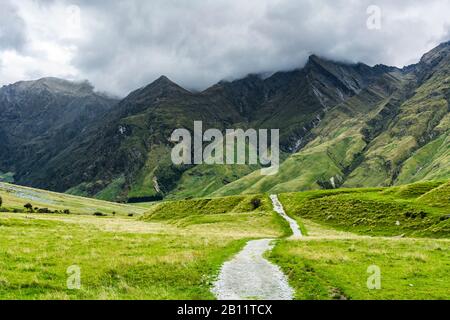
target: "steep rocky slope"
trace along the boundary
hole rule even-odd
[[[33,184],[33,174],[41,171],[45,164],[76,140],[88,127],[96,124],[113,108],[117,100],[95,92],[92,86],[87,82],[76,83],[56,78],[45,78],[35,81],[25,81],[0,88],[0,171],[7,172],[14,172],[16,181],[25,184]]]
[[[322,188],[378,186],[386,186],[424,180],[450,178],[449,103],[450,81],[450,43],[444,43],[424,56],[418,64],[401,69],[392,68],[357,94],[344,102],[329,110],[319,124],[308,133],[313,137],[306,146],[285,161],[276,176],[264,177],[255,172],[216,191],[214,195],[261,192],[276,192]]]
[[[0,89],[0,149],[0,173],[15,172],[16,183],[110,200],[131,201],[243,193],[293,191],[344,186],[385,186],[427,179],[449,178],[449,92],[450,44],[444,43],[424,56],[418,64],[401,69],[379,65],[372,67],[362,64],[349,64],[326,60],[313,55],[303,68],[287,72],[278,72],[266,78],[256,75],[230,82],[223,81],[200,93],[187,91],[163,76],[154,82],[133,92],[119,102],[98,94],[86,83],[76,84],[56,79],[44,79],[36,82],[20,83]],[[279,129],[283,162],[276,176],[261,176],[258,166],[174,166],[169,158],[172,144],[168,139],[175,128],[186,128],[192,131],[194,122],[202,120],[205,128],[252,128]]]

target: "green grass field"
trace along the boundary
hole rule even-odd
[[[268,258],[279,265],[288,276],[290,283],[296,291],[296,299],[354,299],[358,300],[389,299],[411,300],[420,299],[450,299],[450,240],[446,239],[374,237],[360,236],[323,227],[310,221],[303,221],[310,235],[301,240],[292,241],[282,240]],[[381,278],[380,289],[368,289],[367,282],[372,273],[368,272],[371,266],[379,267]]]
[[[131,214],[136,215],[144,214],[147,210],[139,206],[134,206],[116,203],[81,197],[58,193],[31,188],[4,183],[0,183],[0,195],[3,199],[3,207],[12,210],[23,210],[25,204],[29,203],[36,208],[46,208],[59,211],[67,209],[72,213],[79,214],[92,214],[96,212],[100,212],[111,215],[114,211],[118,215],[127,215]]]
[[[417,183],[398,187],[375,189],[344,189],[328,191],[317,191],[289,194],[282,194],[280,198],[288,214],[300,221],[309,236],[297,241],[281,241],[270,255],[270,259],[284,270],[296,292],[296,299],[450,299],[450,219],[449,182],[437,181]],[[368,290],[367,281],[371,274],[367,271],[370,266],[378,266],[381,273],[381,289]]]
[[[447,181],[436,181],[389,188],[324,190],[280,195],[280,199],[289,215],[298,220],[306,236],[299,240],[288,240],[289,227],[273,210],[268,195],[252,195],[219,198],[161,202],[156,204],[124,205],[4,184],[0,184],[0,192],[3,202],[0,218],[0,299],[213,299],[210,289],[221,265],[239,251],[248,240],[263,238],[281,238],[268,257],[282,268],[296,292],[296,299],[450,299],[450,278],[449,185]],[[21,209],[28,201],[36,207],[47,207],[53,210],[70,209],[70,214],[13,213],[13,208]],[[71,265],[80,268],[81,290],[67,289],[68,269]],[[368,271],[369,266],[378,266],[381,273],[381,288],[373,290],[367,288]],[[108,215],[100,218],[92,214],[99,211]]]
[[[439,181],[437,182],[422,182],[399,187],[363,189],[344,189],[285,194],[281,194],[280,198],[289,214],[313,221],[343,231],[348,231],[362,235],[381,236],[394,236],[450,238],[450,220],[448,216],[450,212],[449,182]]]
[[[69,214],[0,213],[0,299],[213,299],[210,286],[222,263],[240,250],[248,240],[266,237],[279,237],[285,235],[288,229],[283,220],[267,207],[269,199],[262,197],[262,205],[256,209],[250,202],[253,198],[235,197],[226,200],[222,199],[207,201],[208,212],[192,207],[192,202],[186,201],[161,204],[152,209],[148,215],[132,218],[121,215],[103,217]],[[73,265],[78,266],[81,272],[81,290],[71,290],[67,288],[68,268]],[[4,206],[20,206],[19,200],[12,197],[1,188]],[[95,205],[97,201],[89,204],[90,199],[83,199],[84,206]],[[170,209],[173,214],[162,214],[165,208]],[[70,196],[68,200],[71,204],[74,198]]]

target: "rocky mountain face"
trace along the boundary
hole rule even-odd
[[[264,177],[255,172],[223,187],[212,194],[219,195],[260,192],[282,192],[320,188],[386,186],[425,180],[450,178],[450,115],[449,111],[450,73],[450,43],[444,43],[425,55],[418,64],[406,67],[402,70],[380,66],[373,68],[384,71],[373,81],[351,97],[327,111],[324,116],[308,133],[310,138],[308,143],[284,162],[276,176]]]
[[[30,178],[34,172],[40,172],[47,162],[52,159],[74,141],[87,127],[98,122],[117,102],[116,100],[94,92],[92,87],[88,82],[76,83],[54,78],[46,78],[36,81],[21,82],[0,88],[0,172],[15,172],[16,182],[33,185],[34,181]]]
[[[401,69],[379,65],[372,67],[362,64],[346,64],[311,56],[305,67],[289,72],[279,72],[265,79],[255,74],[232,82],[221,82],[200,93],[189,92],[164,77],[145,87],[132,92],[120,102],[94,93],[88,83],[76,84],[56,79],[44,79],[34,82],[14,84],[0,89],[0,172],[14,172],[16,181],[27,185],[110,200],[137,201],[183,197],[260,192],[292,191],[343,186],[375,186],[449,177],[449,126],[450,50],[447,42],[426,54],[418,64]],[[174,166],[170,160],[170,135],[175,128],[193,129],[193,121],[203,121],[205,128],[253,128],[280,129],[280,141],[284,162],[276,176],[261,176],[257,166]]]

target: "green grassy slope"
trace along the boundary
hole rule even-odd
[[[362,155],[368,144],[365,137],[365,130],[369,130],[367,126],[367,119],[380,117],[383,110],[391,108],[392,104],[403,96],[407,90],[408,78],[399,72],[392,72],[347,101],[336,107],[328,112],[317,127],[312,130],[314,139],[299,152],[291,156],[281,164],[279,173],[273,176],[262,176],[257,171],[224,187],[213,193],[213,195],[220,196],[241,193],[279,192],[300,191],[314,189],[338,187],[343,184],[347,176],[361,161]],[[365,176],[365,185],[374,185],[378,184],[372,179],[379,179],[379,175]]]
[[[414,95],[400,106],[396,120],[390,123],[386,130],[374,139],[369,145],[363,162],[350,175],[345,184],[351,187],[364,185],[365,176],[379,177],[372,185],[389,185],[393,183],[403,184],[423,179],[450,178],[449,164],[450,156],[448,137],[450,132],[449,119],[449,107],[446,95],[449,89],[450,57],[439,64],[432,76],[414,91]],[[399,176],[397,180],[397,171]]]
[[[202,197],[209,195],[218,189],[229,183],[237,180],[243,176],[245,176],[255,170],[256,167],[244,165],[199,165],[185,172],[182,176],[175,189],[170,192],[166,199]]]
[[[258,169],[260,165],[252,165],[246,164],[238,165],[214,164],[216,165],[201,164],[187,170],[182,174],[175,188],[166,195],[166,199],[182,199],[200,197],[206,196],[226,185],[243,177]],[[225,160],[228,153],[233,152],[235,159],[237,159],[237,147],[235,146],[234,150],[228,147],[225,142],[226,136],[225,138],[216,143],[224,147],[223,155]],[[246,145],[246,157],[249,153],[250,147]],[[252,152],[256,152],[255,148],[252,148]]]
[[[272,210],[271,202],[267,195],[249,195],[160,202],[147,208],[122,205],[4,184],[0,184],[0,192],[5,206],[19,207],[32,198],[34,203],[45,204],[52,208],[70,208],[77,213],[86,213],[89,208],[105,211],[116,209],[119,215],[106,217],[83,215],[0,213],[0,299],[213,299],[210,288],[222,264],[241,249],[249,239],[282,237],[269,257],[284,270],[299,299],[448,299],[450,264],[450,246],[449,181],[432,181],[388,188],[344,189],[281,194],[280,199],[289,215],[299,220],[307,237],[295,241],[282,238],[290,234],[288,224]],[[372,265],[380,267],[382,274],[382,288],[378,290],[367,290],[367,268]],[[67,290],[67,268],[74,265],[81,269],[81,290]],[[146,213],[132,218],[121,215],[133,209]]]
[[[446,182],[448,183],[443,184],[439,187],[435,188],[420,196],[416,201],[427,204],[434,207],[437,207],[449,210],[446,212],[450,212],[450,182]]]
[[[276,238],[287,234],[288,226],[268,206],[269,198],[260,196],[261,204],[256,209],[251,203],[252,198],[240,197],[217,200],[198,200],[162,203],[153,208],[141,219],[120,216],[100,217],[77,215],[0,213],[0,299],[214,299],[210,289],[222,264],[241,249],[248,240],[259,238]],[[66,284],[68,277],[67,268],[74,265],[79,267],[81,272],[81,290],[68,290]],[[63,205],[68,207],[72,197],[62,195],[68,202]]]
[[[269,255],[270,260],[279,265],[288,276],[290,284],[296,291],[295,299],[363,299],[409,299],[449,299],[450,281],[450,219],[448,215],[450,207],[450,182],[433,181],[388,188],[348,189],[282,194],[280,198],[288,213],[301,222],[307,236],[300,240],[282,240]],[[380,272],[380,288],[368,287],[375,266]],[[407,237],[395,237],[401,235]]]
[[[119,215],[138,214],[143,214],[147,209],[134,206],[109,202],[93,199],[52,192],[4,183],[0,183],[0,195],[4,201],[1,209],[10,211],[17,210],[24,210],[24,205],[30,203],[34,207],[60,211],[68,209],[71,213],[80,214],[92,214],[96,212],[101,212],[105,214],[111,214],[114,212]]]
[[[255,172],[219,189],[213,195],[220,196],[241,193],[280,192],[292,192],[313,189],[329,189],[341,186],[348,187],[370,187],[400,185],[412,182],[450,178],[450,116],[449,112],[450,90],[450,46],[446,43],[424,56],[421,62],[408,71],[393,70],[348,100],[327,111],[325,115],[311,132],[313,139],[305,147],[282,163],[278,175],[265,177]]]
[[[450,135],[443,135],[438,138],[430,142],[418,150],[407,160],[403,164],[402,169],[395,183],[400,185],[409,182],[413,182],[423,180],[430,180],[448,177],[450,177],[450,158],[449,154],[450,146]],[[445,127],[450,128],[449,123]]]
[[[287,223],[277,214],[272,209],[271,200],[266,196],[258,195],[252,196],[238,196],[208,199],[209,198],[199,199],[163,202],[152,207],[141,219],[145,221],[158,222],[166,222],[177,225],[208,224],[213,226],[217,224],[228,225],[226,224],[239,225],[242,230],[260,225],[266,225],[270,228],[269,224],[275,225],[282,229],[285,236],[290,235],[291,231]],[[255,226],[248,226],[249,222],[255,224]]]
[[[450,237],[450,217],[448,217],[448,183],[440,182],[422,182],[414,184],[398,187],[375,189],[343,189],[332,191],[313,191],[301,193],[282,194],[280,198],[289,214],[313,221],[336,229],[364,235],[385,236],[406,236],[423,237],[446,238]]]

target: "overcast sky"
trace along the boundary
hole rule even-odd
[[[186,88],[200,90],[223,79],[235,79],[249,74],[292,69],[303,66],[308,56],[313,53],[326,57],[351,62],[364,62],[371,65],[380,63],[401,66],[417,62],[423,54],[441,42],[450,40],[450,1],[446,0],[378,0],[176,0],[129,0],[123,1],[85,0],[0,0],[0,85],[48,76],[53,76],[76,80],[88,79],[100,90],[122,95],[151,82],[163,74]]]

